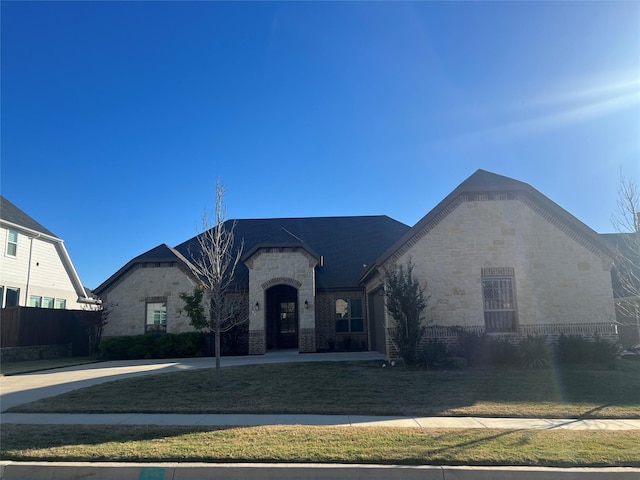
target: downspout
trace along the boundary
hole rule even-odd
[[[42,236],[38,233],[35,237],[30,237],[30,243],[28,263],[27,277],[26,281],[25,296],[25,306],[28,306],[29,300],[29,293],[30,279],[32,259],[33,243],[34,239],[40,238],[38,237]]]

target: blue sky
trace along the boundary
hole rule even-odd
[[[478,167],[527,182],[598,232],[610,232],[621,171],[628,177],[640,180],[640,2],[228,2],[1,2],[1,194],[63,239],[81,278],[88,287],[95,288],[130,259],[159,244],[177,245],[197,233],[204,208],[213,208],[216,177],[225,185],[228,218],[366,215],[385,214],[412,226]]]

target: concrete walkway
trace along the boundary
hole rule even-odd
[[[77,424],[92,425],[103,424],[126,425],[245,426],[270,425],[307,425],[351,427],[349,426],[442,428],[542,429],[599,430],[625,430],[640,429],[640,419],[538,419],[514,418],[438,417],[386,417],[343,415],[294,415],[284,414],[262,415],[240,414],[137,414],[133,413],[113,414],[40,414],[6,413],[9,408],[39,399],[57,395],[81,388],[120,379],[152,374],[213,367],[215,358],[199,358],[101,362],[0,378],[0,423],[5,424]],[[259,356],[222,357],[220,362],[222,367],[257,364],[333,361],[385,360],[378,352],[355,352],[316,354],[302,354],[290,350],[272,352]]]

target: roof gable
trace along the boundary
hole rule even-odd
[[[161,244],[136,257],[130,261],[96,288],[92,292],[99,295],[110,287],[136,266],[141,264],[158,263],[169,263],[176,262],[187,272],[192,272],[192,266],[190,261],[179,252],[165,244]]]
[[[461,203],[472,198],[501,200],[512,199],[518,199],[544,217],[579,243],[598,255],[611,259],[612,255],[610,248],[599,236],[596,232],[527,183],[480,169],[464,181],[418,222],[385,252],[376,259],[375,264],[364,273],[360,280],[365,279],[376,267],[380,267],[392,257],[402,255]]]

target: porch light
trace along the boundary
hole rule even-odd
[[[305,300],[304,304],[304,308],[307,309],[309,308],[309,304],[307,300]]]
[[[258,311],[260,307],[259,302],[256,302],[254,308],[255,311]]]

